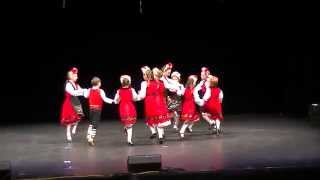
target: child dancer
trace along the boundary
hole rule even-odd
[[[172,114],[174,122],[174,124],[173,128],[176,130],[178,130],[179,120],[179,118],[181,110],[181,96],[176,93],[178,92],[169,92],[167,98],[168,105],[168,109]],[[179,72],[175,71],[171,74],[171,76],[172,82],[181,90],[183,89],[183,85],[181,83],[180,85],[180,80],[181,76]]]
[[[216,133],[218,136],[221,132],[220,124],[222,119],[223,121],[222,108],[223,93],[222,91],[218,86],[218,78],[214,76],[210,75],[209,75],[207,79],[206,84],[207,89],[202,99],[201,98],[198,105],[203,106],[204,111],[208,113],[204,113],[205,118],[209,120],[208,121],[210,125],[215,124],[216,126]]]
[[[199,121],[200,119],[198,111],[197,113],[196,103],[195,103],[193,95],[194,87],[197,81],[197,76],[195,75],[190,75],[188,78],[185,89],[182,89],[182,91],[178,91],[178,94],[182,94],[183,95],[183,99],[181,116],[180,120],[183,122],[184,122],[180,130],[180,137],[181,139],[184,138],[184,134],[186,129],[188,128],[189,132],[192,132],[192,127],[194,123]]]
[[[144,111],[146,120],[146,124],[150,130],[151,132],[150,140],[156,138],[157,133],[156,130],[156,125],[155,120],[151,117],[153,117],[153,112],[155,112],[154,106],[153,105],[154,97],[152,93],[152,85],[155,83],[152,83],[154,79],[153,76],[151,69],[147,66],[143,66],[141,69],[144,81],[141,82],[141,88],[139,92],[139,99],[144,99]]]
[[[75,134],[76,132],[77,125],[80,120],[84,115],[80,101],[77,96],[83,96],[84,92],[85,89],[83,89],[76,83],[78,78],[78,69],[74,67],[67,73],[67,80],[65,86],[65,95],[64,102],[63,102],[61,114],[60,121],[62,125],[66,126],[66,131],[67,141],[70,142],[72,141],[71,132],[71,127],[73,126],[72,130],[72,134]]]
[[[136,123],[136,119],[137,115],[135,106],[133,101],[137,101],[139,100],[138,96],[136,92],[132,87],[131,89],[131,77],[127,75],[122,75],[120,78],[121,86],[123,86],[119,89],[118,89],[116,94],[114,100],[116,104],[119,104],[119,112],[121,121],[124,125],[124,129],[125,133],[127,136],[127,141],[128,145],[133,145],[132,138],[133,125]]]
[[[206,94],[206,88],[207,90],[206,83],[207,79],[210,74],[210,72],[208,68],[206,67],[202,67],[201,70],[201,75],[200,73],[201,80],[197,86],[195,88],[193,93],[195,101],[198,102],[199,102],[202,97],[203,99],[205,92]],[[216,122],[211,123],[213,122],[208,118],[208,114],[207,113],[202,106],[201,108],[200,106],[200,110],[201,116],[209,125],[209,130],[213,129],[211,128],[216,128],[215,123]]]
[[[97,77],[93,77],[91,81],[92,88],[91,88],[86,91],[84,95],[87,99],[88,97],[89,107],[89,125],[87,133],[87,140],[89,144],[89,145],[93,146],[95,145],[95,141],[94,139],[96,135],[96,131],[101,118],[102,107],[104,102],[111,104],[113,103],[113,99],[107,98],[103,89],[100,89],[101,85],[101,79]]]

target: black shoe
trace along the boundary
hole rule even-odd
[[[164,142],[164,138],[159,138],[159,144],[163,144]]]
[[[95,146],[95,145],[94,141],[89,142],[88,140],[88,144],[91,146]]]
[[[188,128],[185,130],[189,133],[192,133],[192,129],[191,131],[190,128]]]
[[[219,135],[223,133],[222,132],[221,128],[217,130]]]
[[[128,143],[129,146],[133,146],[135,144],[131,142],[128,142]]]
[[[157,134],[155,133],[151,135],[150,138],[151,139],[153,139],[157,137]]]

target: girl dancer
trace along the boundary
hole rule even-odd
[[[152,92],[153,84],[155,83],[152,83],[154,79],[153,76],[151,69],[147,66],[143,66],[141,69],[143,76],[144,81],[142,82],[141,83],[141,88],[139,92],[139,99],[144,99],[144,110],[146,121],[145,120],[146,124],[147,125],[151,132],[151,134],[150,139],[151,139],[155,138],[157,134],[156,129],[156,124],[154,119],[152,118],[155,111],[153,104],[154,100],[154,95]]]
[[[159,142],[161,145],[164,141],[164,128],[170,125],[171,123],[170,119],[171,119],[170,113],[168,111],[167,102],[166,104],[165,95],[165,87],[164,83],[160,79],[162,76],[162,72],[161,70],[157,68],[153,68],[152,71],[154,79],[153,83],[152,81],[153,86],[152,90],[154,94],[154,103],[153,105],[156,111],[154,113],[153,119],[155,120],[157,127]]]
[[[63,104],[61,113],[60,122],[62,125],[66,126],[66,131],[67,141],[70,142],[72,141],[71,132],[71,127],[72,129],[72,134],[76,134],[77,125],[80,120],[84,115],[82,107],[79,98],[78,100],[78,96],[83,96],[84,92],[84,89],[83,89],[76,83],[78,78],[78,69],[74,67],[67,73],[67,80],[65,84],[65,96]]]
[[[169,92],[168,97],[167,95],[168,109],[172,114],[174,122],[174,124],[173,128],[176,130],[178,130],[179,120],[179,118],[181,110],[181,96],[176,93],[178,92]],[[181,76],[179,72],[175,71],[171,74],[171,77],[175,86],[178,87],[179,90],[182,90],[184,85],[180,84],[180,80]]]
[[[119,104],[119,112],[121,121],[124,125],[124,131],[127,136],[127,141],[128,145],[133,145],[132,138],[133,125],[136,123],[136,119],[137,115],[135,106],[133,101],[137,101],[139,100],[138,96],[136,92],[132,87],[131,89],[131,77],[127,75],[122,75],[120,78],[121,86],[123,86],[119,89],[118,89],[114,99],[115,103]]]
[[[178,91],[178,94],[182,94],[183,95],[183,99],[181,116],[180,120],[183,122],[184,122],[180,130],[180,138],[184,138],[184,134],[186,129],[188,128],[189,132],[192,132],[192,127],[194,123],[199,121],[200,119],[199,114],[197,111],[197,110],[193,95],[194,87],[197,81],[197,76],[195,75],[190,75],[188,78],[186,85],[186,88],[181,91]]]
[[[161,70],[157,68],[153,68],[152,72],[151,74],[153,78],[149,78],[152,79],[147,81],[149,82],[143,83],[141,85],[141,89],[138,97],[142,99],[145,98],[145,108],[147,123],[149,127],[153,134],[150,138],[154,138],[156,134],[155,133],[155,129],[151,128],[156,128],[158,132],[159,142],[161,145],[164,141],[164,128],[172,123],[170,122],[171,117],[166,103],[165,94],[165,88],[164,84],[160,79],[162,76],[162,72]],[[146,77],[146,75],[143,76]]]
[[[87,138],[89,145],[94,146],[95,144],[94,139],[96,135],[96,130],[101,118],[101,113],[103,104],[103,100],[106,103],[112,104],[113,100],[109,98],[106,97],[104,90],[100,89],[101,85],[101,79],[97,77],[93,77],[91,81],[92,86],[89,90],[85,91],[84,97],[88,98],[89,104],[89,115],[90,113],[89,120],[89,125],[87,134]]]
[[[199,105],[203,107],[205,112],[208,112],[204,114],[205,118],[208,119],[209,125],[216,124],[216,133],[218,136],[221,132],[220,124],[223,119],[222,110],[222,106],[223,94],[222,90],[218,87],[218,78],[214,76],[210,75],[209,75],[206,82],[206,92],[203,97],[203,98],[199,100]]]
[[[208,68],[206,67],[202,67],[201,70],[201,75],[200,73],[201,80],[197,86],[195,88],[193,93],[195,101],[198,103],[199,103],[200,99],[203,98],[204,98],[204,94],[206,93],[206,83],[207,79],[210,74],[210,72]],[[200,106],[200,112],[203,119],[206,120],[209,125],[209,130],[211,130],[212,128],[216,129],[215,122],[211,123],[213,122],[208,118],[208,114],[207,113],[202,106],[201,108]]]

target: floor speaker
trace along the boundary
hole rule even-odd
[[[315,104],[311,104],[309,107],[309,119],[311,123],[316,125],[320,125],[320,104],[313,103]]]
[[[4,161],[0,161],[0,179],[3,180],[10,180],[12,176],[11,171],[11,166],[10,162]]]
[[[129,172],[138,172],[155,171],[160,171],[161,169],[161,155],[159,154],[154,154],[152,155],[140,155],[128,156],[127,166]]]

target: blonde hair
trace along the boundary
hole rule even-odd
[[[72,80],[73,76],[73,75],[72,71],[68,71],[67,74],[67,78],[68,80]]]
[[[210,87],[214,87],[218,86],[218,80],[219,82],[218,77],[211,75],[208,76],[208,77],[210,81]]]
[[[149,80],[153,80],[154,78],[153,76],[153,72],[149,69],[147,70],[146,70],[144,74],[147,78]]]
[[[158,78],[159,80],[161,78],[163,73],[159,68],[156,67],[152,69],[152,71],[154,79]]]

